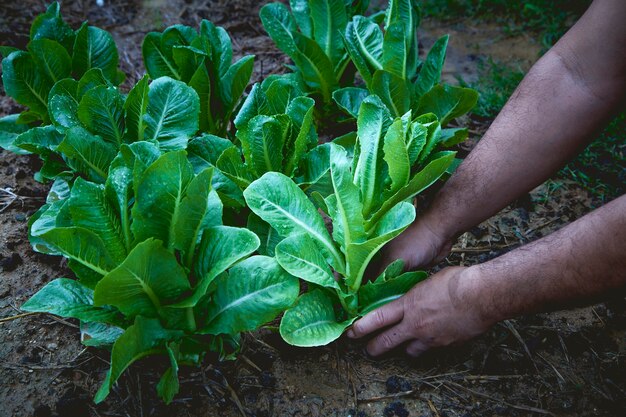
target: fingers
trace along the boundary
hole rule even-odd
[[[419,340],[414,340],[408,344],[406,348],[406,353],[410,356],[414,357],[418,357],[429,349],[429,347],[425,344]]]
[[[374,356],[378,356],[391,350],[408,340],[409,340],[410,336],[406,330],[399,325],[397,325],[373,338],[367,345],[366,349],[369,355]]]
[[[404,315],[402,301],[396,300],[377,309],[369,313],[359,320],[355,322],[347,332],[347,336],[351,338],[360,338],[385,327],[388,327],[401,321]]]

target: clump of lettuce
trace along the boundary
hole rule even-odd
[[[202,20],[199,30],[183,25],[174,25],[161,32],[151,32],[146,35],[142,45],[144,65],[150,77],[154,79],[165,76],[185,82],[195,90],[200,99],[200,113],[199,126],[201,131],[219,136],[226,136],[234,112],[240,103],[241,97],[250,79],[253,70],[254,56],[248,54],[234,63],[231,39],[225,30],[206,20]]]
[[[27,311],[46,312],[80,320],[83,344],[111,348],[111,367],[95,401],[101,402],[127,367],[146,355],[163,355],[170,363],[156,389],[167,403],[178,393],[178,369],[181,364],[200,365],[208,351],[229,359],[237,353],[240,333],[256,329],[283,313],[279,331],[288,344],[317,347],[335,340],[356,318],[404,294],[427,275],[423,272],[405,272],[401,261],[394,262],[376,280],[363,284],[364,272],[382,247],[407,228],[415,218],[414,197],[455,168],[455,153],[444,149],[466,139],[467,129],[444,127],[475,104],[475,91],[439,83],[448,38],[439,39],[423,63],[418,59],[416,30],[420,14],[414,0],[392,0],[385,14],[364,17],[368,2],[290,0],[291,10],[278,2],[263,7],[261,17],[268,33],[295,64],[288,75],[273,75],[254,85],[245,100],[241,99],[252,73],[252,55],[233,62],[231,41],[225,30],[203,20],[198,31],[180,24],[146,36],[142,48],[147,73],[126,95],[118,86],[124,78],[118,69],[118,54],[110,34],[85,24],[75,31],[62,21],[57,2],[35,19],[26,52],[3,46],[3,82],[7,93],[28,110],[0,119],[0,146],[13,152],[38,154],[44,163],[36,179],[53,182],[45,204],[29,221],[29,238],[36,251],[65,257],[76,278],[54,279],[21,307]],[[356,130],[321,144],[316,127],[341,119],[332,99],[348,116],[356,118]],[[355,86],[355,68],[366,86]]]
[[[427,275],[423,272],[403,272],[402,262],[393,263],[376,281],[362,285],[366,268],[380,249],[409,226],[415,220],[415,210],[410,199],[431,185],[453,165],[455,152],[438,150],[443,146],[440,123],[433,114],[425,114],[413,120],[411,111],[398,118],[393,118],[382,100],[376,96],[368,96],[359,109],[357,137],[352,159],[346,149],[334,143],[330,144],[330,174],[333,192],[318,203],[319,210],[301,189],[285,175],[274,172],[267,173],[247,187],[243,194],[250,209],[277,232],[282,238],[275,248],[275,257],[285,270],[307,282],[309,290],[300,297],[296,305],[286,311],[280,326],[281,335],[289,343],[299,346],[320,346],[335,340],[359,316],[402,295]],[[331,233],[326,227],[325,218],[329,218],[332,224]],[[335,313],[335,306],[341,306],[339,315]]]
[[[281,3],[269,3],[261,9],[260,16],[265,29],[278,48],[291,58],[294,64],[291,68],[303,85],[304,90],[319,102],[319,107],[326,116],[332,116],[332,93],[339,88],[352,84],[354,77],[354,67],[346,50],[342,38],[347,25],[351,17],[366,12],[369,1],[328,0],[324,1],[308,0],[290,0],[290,8]]]
[[[22,125],[37,122],[47,123],[50,121],[49,110],[51,103],[49,99],[50,94],[57,82],[70,78],[78,80],[94,69],[98,69],[100,77],[117,86],[126,78],[118,69],[119,57],[117,49],[112,37],[109,33],[97,27],[90,26],[85,22],[78,30],[73,30],[61,17],[59,4],[55,2],[50,5],[45,13],[40,15],[34,20],[30,30],[30,40],[25,51],[7,46],[0,47],[0,52],[4,57],[2,64],[3,70],[2,79],[6,94],[29,109],[21,113],[15,122]]]
[[[113,384],[130,364],[147,355],[166,355],[170,362],[157,387],[158,395],[169,403],[178,391],[178,364],[201,364],[206,352],[216,352],[225,357],[237,349],[240,332],[255,329],[274,318],[293,303],[299,291],[298,281],[283,270],[274,258],[263,256],[250,256],[260,246],[259,238],[249,230],[221,225],[223,206],[212,185],[213,167],[196,174],[184,151],[161,152],[150,142],[137,142],[123,147],[112,163],[106,183],[100,184],[78,178],[71,190],[61,190],[31,219],[30,232],[32,242],[37,250],[66,257],[78,279],[59,278],[49,283],[22,306],[25,311],[45,312],[80,320],[84,343],[88,346],[112,346],[111,367],[94,401],[104,400]]]
[[[117,86],[125,78],[118,70],[118,52],[111,35],[106,31],[84,24],[75,32],[61,19],[58,3],[53,3],[46,12],[35,19],[31,28],[31,39],[25,52],[3,46],[3,84],[7,94],[29,109],[18,115],[10,115],[0,119],[2,131],[0,146],[17,153],[36,153],[42,158],[43,165],[36,178],[40,181],[62,179],[70,182],[78,176],[100,183],[105,182],[109,166],[123,145],[145,140],[157,145],[163,150],[184,149],[199,127],[200,102],[197,93],[184,83],[168,77],[161,77],[149,83],[147,77],[138,82],[126,96]]]
[[[416,0],[390,0],[385,16],[383,28],[369,18],[355,15],[345,28],[344,42],[347,50],[366,88],[352,86],[336,90],[333,94],[333,98],[344,112],[356,118],[362,100],[370,94],[378,95],[394,117],[400,117],[410,110],[416,115],[434,113],[443,127],[456,118],[465,114],[476,105],[478,96],[475,90],[440,83],[448,40],[447,34],[436,41],[424,61],[419,60],[417,32],[420,16]],[[442,132],[450,144],[461,142],[467,138],[467,129],[451,128]]]

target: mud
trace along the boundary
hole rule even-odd
[[[472,25],[470,21],[450,22],[444,23],[428,19],[422,22],[419,33],[421,45],[426,53],[438,38],[447,34],[449,35],[449,45],[442,77],[445,82],[455,84],[460,76],[467,82],[476,81],[479,75],[477,64],[480,59],[490,58],[497,62],[504,62],[516,66],[525,71],[529,69],[539,56],[542,46],[529,34],[513,35],[507,34],[497,23],[483,22]]]

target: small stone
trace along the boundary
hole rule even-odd
[[[270,388],[274,387],[276,383],[276,379],[275,378],[271,373],[267,371],[263,371],[260,376],[259,380],[262,386],[266,388]]]
[[[0,262],[0,268],[2,268],[4,272],[9,272],[15,270],[21,263],[22,265],[22,260],[20,256],[16,253],[13,253],[12,255],[6,258],[3,258]]]
[[[388,378],[386,382],[387,393],[392,393],[390,394],[401,392],[412,391],[412,386],[408,381],[403,378],[394,375]]]
[[[400,417],[408,417],[410,413],[406,409],[403,403],[398,401],[392,403],[383,410],[384,417],[393,417],[394,415]]]
[[[56,350],[58,348],[58,344],[53,342],[46,344],[46,348],[49,350]]]
[[[16,221],[22,222],[26,221],[26,216],[22,213],[16,213],[14,217]]]

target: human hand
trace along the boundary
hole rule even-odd
[[[398,259],[404,260],[406,270],[415,270],[421,267],[427,266],[438,263],[448,255],[451,249],[453,242],[453,236],[447,237],[444,232],[437,229],[435,222],[430,222],[426,217],[422,217],[384,247],[381,253],[380,261],[373,266],[373,272],[376,276],[382,272],[389,264]]]
[[[415,357],[433,347],[444,346],[469,339],[486,331],[495,322],[481,315],[479,294],[474,281],[469,274],[471,268],[461,267],[451,267],[443,270],[417,285],[402,297],[373,311],[354,323],[347,333],[349,338],[360,338],[382,330],[367,343],[367,350],[370,355],[377,356],[406,343],[406,353]]]

